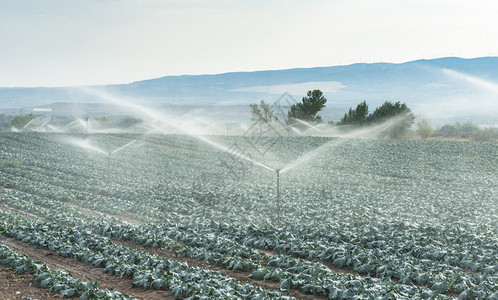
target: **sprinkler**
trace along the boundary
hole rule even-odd
[[[110,166],[111,158],[111,154],[109,151],[108,155],[107,166],[107,180],[109,184],[110,181]]]
[[[280,169],[276,169],[277,179],[277,222],[280,223],[280,194],[279,179],[279,175],[281,170]]]

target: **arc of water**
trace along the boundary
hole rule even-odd
[[[78,117],[76,121],[80,123],[84,128],[86,125],[85,121],[79,118]]]
[[[73,139],[71,139],[70,142],[74,145],[81,148],[94,151],[105,155],[110,155],[110,153],[103,150],[96,146],[92,144],[87,140]]]
[[[21,132],[31,124],[34,122],[34,118],[32,119],[22,127],[19,131],[20,132]]]
[[[314,130],[318,132],[322,133],[325,131],[319,128],[319,127],[324,125],[320,123],[315,125],[309,124],[308,122],[295,118],[291,118],[295,121],[308,127],[308,128],[301,132],[297,132],[299,131],[291,125],[289,125],[294,131],[299,133],[301,135],[307,135],[310,131]]]
[[[220,128],[215,125],[214,126],[214,122],[212,123],[210,123],[198,117],[194,117],[194,119],[206,125],[206,129],[207,128],[211,127],[215,129],[221,133],[225,133],[225,130]]]
[[[48,120],[44,121],[41,125],[36,128],[36,132],[37,131],[41,128],[42,128],[46,126],[48,127],[48,122],[49,124],[50,120],[49,118]]]
[[[303,120],[296,118],[290,118],[293,120],[300,123],[305,125],[306,126],[310,128],[313,127],[311,124],[309,124]]]
[[[498,84],[484,79],[459,72],[454,70],[448,69],[443,69],[443,73],[453,78],[456,78],[464,80],[480,88],[483,88],[492,92],[496,94],[498,94]]]
[[[73,121],[66,125],[61,128],[60,131],[65,131],[69,128],[76,126],[81,126],[85,127],[81,124],[80,119],[76,119],[78,120]]]
[[[111,155],[120,151],[136,142],[137,141],[136,139],[128,143],[123,146],[120,147],[109,153],[109,155]]]
[[[146,115],[151,118],[162,123],[174,128],[177,130],[186,134],[197,138],[203,142],[208,144],[220,150],[225,151],[240,159],[243,159],[253,163],[254,164],[262,167],[272,171],[276,171],[275,170],[252,158],[248,156],[241,153],[234,154],[231,149],[220,144],[210,140],[204,136],[196,135],[191,132],[187,131],[187,129],[181,126],[179,126],[170,121],[168,117],[162,113],[156,110],[151,109],[143,106],[138,105],[123,98],[116,98],[111,95],[104,92],[89,88],[82,88],[82,90],[89,94],[97,95],[99,97],[120,106],[124,106],[136,113],[140,113]]]
[[[303,133],[302,133],[297,129],[291,126],[288,127],[292,129],[290,130],[292,130],[298,134],[302,136],[303,136]]]
[[[60,129],[52,125],[48,124],[47,127],[49,128],[54,132],[60,132]]]
[[[303,132],[303,134],[307,134],[309,131],[314,130],[321,133],[325,131],[321,129],[318,127],[322,124],[318,124],[316,125],[315,125],[309,128]]]
[[[338,139],[331,141],[324,144],[319,147],[314,149],[298,158],[281,169],[280,174],[281,174],[285,173],[294,168],[298,166],[315,158],[319,155],[323,153],[323,151],[327,150],[330,148],[335,147],[340,145],[346,141],[346,139]]]

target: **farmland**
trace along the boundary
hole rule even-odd
[[[248,138],[228,136],[197,137],[172,135],[22,133],[0,133],[0,263],[11,267],[16,274],[31,274],[37,286],[68,297],[120,299],[137,298],[147,299],[182,298],[203,299],[273,299],[277,298],[324,299],[498,299],[498,148],[495,142],[478,142],[378,140],[313,137]],[[282,170],[279,175],[279,200],[277,204],[276,169]],[[46,255],[35,255],[43,250]]]

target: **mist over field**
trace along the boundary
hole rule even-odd
[[[420,299],[498,299],[498,179],[497,116],[498,76],[491,67],[498,62],[496,57],[469,60],[449,58],[398,64],[361,64],[335,67],[211,75],[167,77],[121,85],[56,88],[0,88],[1,107],[0,156],[0,262],[9,274],[31,274],[41,287],[64,296],[78,296],[82,299]]]
[[[491,0],[468,1],[434,0],[335,1],[115,0],[0,0],[0,299],[207,300],[364,300],[424,299],[437,300],[498,300],[498,38],[498,2]]]
[[[407,104],[416,115],[431,120],[433,126],[441,126],[445,124],[459,122],[471,122],[493,127],[497,124],[498,106],[496,99],[498,76],[495,71],[498,66],[498,57],[489,57],[466,59],[449,57],[429,60],[421,60],[398,64],[379,63],[313,68],[307,68],[269,71],[229,73],[214,75],[171,76],[119,85],[53,88],[0,88],[0,113],[29,113],[35,108],[51,108],[51,114],[74,115],[80,116],[89,113],[96,115],[117,114],[127,109],[115,101],[111,102],[100,94],[104,93],[149,107],[161,107],[176,115],[192,116],[204,118],[210,121],[230,121],[250,123],[247,105],[263,99],[269,103],[274,103],[285,93],[289,94],[292,102],[299,101],[308,89],[321,89],[329,101],[322,113],[325,120],[338,121],[348,109],[365,100],[374,108],[386,101],[400,101]]]

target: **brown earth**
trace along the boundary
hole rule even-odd
[[[217,271],[219,270],[223,270],[224,274],[243,282],[249,282],[256,286],[260,286],[266,289],[271,290],[279,289],[279,283],[266,281],[256,280],[249,278],[250,272],[237,271],[227,270],[221,267],[209,264],[206,262],[194,259],[181,255],[177,255],[174,251],[158,248],[143,247],[132,242],[128,242],[113,240],[114,243],[133,249],[141,251],[145,251],[171,260],[177,260],[181,262],[185,262],[189,265]],[[290,294],[294,297],[301,299],[316,299],[318,298],[300,292],[296,290],[291,290]],[[119,215],[108,215],[122,220],[131,224],[139,225],[144,223],[137,220]],[[84,208],[74,203],[69,203],[69,205],[76,209],[88,214],[104,214],[99,212]],[[328,266],[335,272],[344,273],[352,273],[353,271],[341,269],[332,266]],[[278,253],[274,252],[266,251],[266,255],[278,255]]]
[[[57,293],[52,293],[48,291],[48,289],[41,288],[31,274],[13,274],[13,270],[8,266],[0,265],[0,298],[5,300],[24,299],[40,299],[38,300],[47,299],[58,299],[62,297]],[[67,298],[65,299],[78,299],[80,298]]]
[[[115,243],[129,248],[141,251],[146,251],[152,254],[172,260],[176,260],[181,262],[185,262],[189,265],[199,267],[216,271],[223,270],[225,275],[238,280],[241,282],[248,282],[255,286],[259,286],[269,290],[275,290],[279,289],[279,282],[257,280],[250,278],[249,275],[252,272],[228,270],[221,267],[209,264],[206,262],[186,257],[182,255],[177,255],[174,251],[158,248],[143,247],[134,243],[130,242],[116,241],[114,240]],[[297,290],[289,290],[290,295],[299,299],[325,299],[325,297],[319,297],[305,294]]]
[[[62,257],[54,252],[36,247],[11,238],[0,235],[0,243],[9,247],[19,253],[23,253],[33,259],[43,261],[50,269],[62,269],[66,270],[72,274],[74,278],[79,278],[86,281],[97,281],[100,289],[112,288],[116,291],[132,296],[138,299],[149,299],[153,300],[162,299],[175,299],[170,291],[140,288],[133,288],[131,279],[103,273],[101,268],[91,266],[75,259]],[[14,291],[12,295],[15,296],[17,291],[26,296],[28,291],[31,291],[33,287],[39,290],[40,299],[52,299],[59,296],[55,293],[48,293],[48,289],[41,288],[38,284],[30,286],[27,284],[34,281],[31,275],[23,274],[24,278],[29,281],[22,289],[23,284],[19,285],[18,290]],[[6,286],[10,283],[3,276],[0,282],[0,286]],[[12,275],[12,269],[8,268],[10,272]],[[19,298],[10,298],[13,299],[21,299]]]
[[[170,291],[162,291],[140,288],[131,288],[132,284],[131,279],[123,278],[102,273],[102,268],[94,267],[70,258],[59,257],[56,253],[23,243],[12,238],[5,237],[0,235],[0,244],[4,244],[16,250],[19,250],[32,258],[43,261],[51,268],[65,269],[72,273],[75,278],[80,278],[84,280],[99,281],[99,288],[111,288],[122,293],[127,294],[139,299],[175,299]],[[158,248],[143,247],[132,242],[112,240],[115,243],[133,249],[141,251],[145,251],[168,259],[186,263],[191,266],[195,266],[216,271],[223,270],[225,275],[229,276],[243,282],[248,282],[256,286],[260,286],[268,290],[275,290],[279,289],[279,282],[255,280],[249,277],[250,272],[228,270],[218,266],[210,264],[204,261],[189,258],[183,255],[177,255],[174,251]],[[331,270],[336,273],[349,274],[353,274],[358,275],[352,267],[342,268],[338,268],[330,263],[322,262]],[[325,297],[319,297],[305,294],[297,290],[290,290],[289,294],[294,297],[300,299],[325,299]],[[2,205],[0,205],[0,209],[7,210],[23,215],[27,217],[42,219],[38,216]],[[119,218],[124,221],[139,226],[142,222],[138,220],[118,215],[112,215],[112,217]],[[69,203],[72,207],[88,214],[104,214],[88,209],[84,208],[73,203]],[[267,256],[279,255],[278,253],[271,251],[264,251]],[[459,295],[447,292],[443,294],[452,298]],[[4,285],[3,280],[0,280],[0,286]],[[43,257],[39,253],[45,253]],[[163,296],[162,292],[168,293]],[[46,257],[51,257],[48,261]],[[264,260],[261,265],[265,265]],[[57,297],[59,294],[53,294]]]
[[[113,276],[103,273],[101,268],[94,267],[70,258],[64,258],[53,252],[30,245],[17,240],[0,235],[0,243],[4,244],[15,250],[19,250],[34,259],[41,260],[45,262],[50,268],[55,268],[64,269],[70,272],[74,276],[83,280],[99,281],[99,288],[109,288],[113,287],[116,291],[139,298],[141,297],[137,294],[133,294],[130,290],[132,283],[131,279],[122,279],[117,276]],[[145,251],[155,255],[169,259],[187,263],[191,266],[195,266],[216,271],[223,270],[225,275],[229,276],[243,282],[248,282],[256,286],[260,286],[268,290],[275,290],[279,289],[279,282],[256,280],[249,277],[250,272],[228,270],[218,266],[209,264],[206,262],[194,259],[181,255],[177,255],[174,251],[158,248],[143,247],[132,242],[128,242],[113,240],[116,244],[140,251]],[[325,299],[325,297],[318,297],[306,294],[296,290],[290,290],[290,295],[299,299]],[[0,209],[7,210],[20,214],[27,217],[43,219],[38,216],[5,206],[0,206]],[[84,213],[91,214],[104,214],[99,212],[84,208],[74,203],[67,203],[72,207]],[[112,217],[118,218],[131,224],[138,225],[143,222],[119,215],[112,215]],[[339,269],[332,266],[334,272],[347,273],[352,272],[349,270]],[[268,251],[266,255],[278,255],[278,253]],[[170,291],[169,293],[170,299],[174,299]],[[148,297],[140,299],[157,299]],[[155,290],[141,289],[147,291],[153,291]],[[134,288],[133,292],[139,289]],[[40,252],[45,254],[40,256]],[[51,260],[46,260],[48,256]]]
[[[112,288],[116,291],[132,296],[139,299],[174,299],[172,292],[165,290],[159,290],[140,288],[132,288],[132,280],[128,278],[121,278],[117,275],[111,275],[103,273],[102,268],[94,267],[74,259],[62,257],[54,252],[21,242],[13,238],[7,237],[0,235],[0,243],[9,247],[19,253],[23,253],[33,259],[42,261],[49,267],[53,269],[64,269],[70,272],[75,278],[79,278],[86,281],[97,281],[101,289]],[[272,291],[279,288],[279,283],[276,282],[256,280],[249,278],[249,272],[226,270],[220,267],[211,265],[205,262],[192,259],[182,256],[178,256],[172,251],[155,248],[147,248],[128,242],[118,242],[114,241],[118,244],[134,249],[147,252],[170,259],[174,259],[191,265],[213,270],[223,270],[224,274],[243,282],[249,282],[256,286],[260,286]],[[12,288],[11,295],[15,297],[18,291],[25,296],[32,297],[27,294],[31,289],[38,299],[51,299],[61,297],[56,293],[49,293],[47,289],[42,288],[34,281],[32,276],[28,274],[23,274],[26,284],[21,284]],[[315,297],[311,295],[304,294],[295,290],[291,290],[290,295],[300,299],[324,299],[324,297]],[[3,277],[0,280],[0,286],[9,286],[10,282]],[[12,274],[12,269],[6,267],[4,272]],[[8,298],[11,299],[22,299],[20,298]]]

